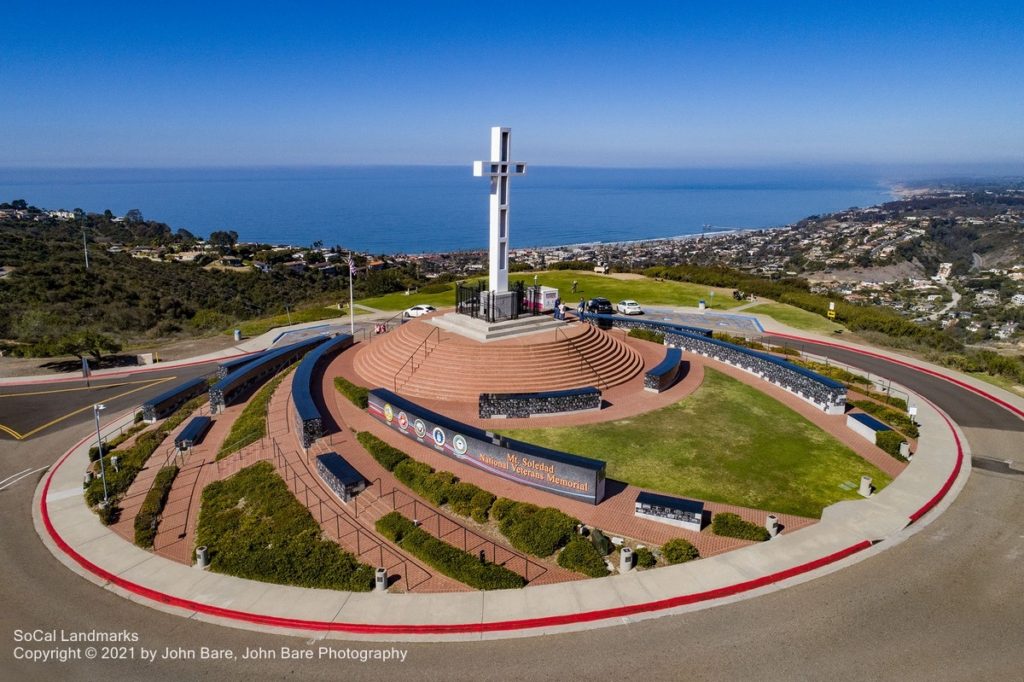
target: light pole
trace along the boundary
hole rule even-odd
[[[88,270],[89,268],[89,262],[87,246],[86,235],[86,229],[83,223],[81,227],[83,238],[83,248],[85,260],[85,269]]]
[[[106,408],[104,404],[100,403],[93,406],[98,450],[101,468],[101,477],[103,485],[104,495],[104,507],[106,507],[108,500],[108,492],[107,483],[105,477],[105,468],[103,460],[103,451],[102,442],[100,434],[100,429],[99,412]]]

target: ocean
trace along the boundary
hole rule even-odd
[[[316,241],[372,253],[420,253],[487,248],[489,180],[475,177],[469,166],[341,167],[225,169],[0,169],[0,202],[21,199],[45,209],[83,209],[89,212],[141,210],[145,217],[204,236],[215,230],[235,230],[240,240],[306,246]],[[892,199],[888,186],[870,173],[832,169],[680,169],[605,169],[536,166],[511,181],[510,232],[511,248],[650,239],[700,233],[704,224],[741,230],[785,225],[811,215],[880,203]]]

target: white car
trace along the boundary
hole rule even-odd
[[[404,317],[408,317],[413,318],[422,316],[435,311],[437,309],[431,305],[421,304],[409,308],[404,311]]]
[[[617,305],[617,312],[621,314],[630,315],[636,315],[643,314],[643,311],[640,305],[634,300],[622,300]]]

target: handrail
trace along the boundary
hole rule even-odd
[[[399,377],[405,368],[415,361],[417,354],[421,348],[425,349],[423,359],[419,365],[413,364],[409,373],[409,379],[411,379],[413,374],[416,370],[426,359],[429,355],[432,349],[427,349],[426,346],[431,337],[436,335],[437,339],[434,348],[440,345],[440,327],[433,327],[432,329],[418,346],[412,352],[410,356],[396,372],[394,376],[394,389],[397,393],[399,385]]]
[[[555,332],[556,342],[560,332],[568,343],[569,348],[577,354],[581,361],[581,372],[584,364],[589,368],[591,372],[597,379],[598,387],[607,389],[608,385],[601,375],[580,350],[574,340],[560,327],[556,327]]]

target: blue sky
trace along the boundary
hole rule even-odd
[[[515,129],[515,155],[536,164],[682,167],[843,164],[1021,163],[1024,158],[1024,3],[856,2],[486,3],[482,2],[296,3],[265,8],[255,3],[15,3],[4,3],[4,34],[0,44],[0,166],[203,166],[381,164],[464,164],[487,153],[487,127],[502,124]]]

